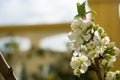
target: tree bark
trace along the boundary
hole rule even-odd
[[[6,80],[16,80],[15,76],[12,69],[7,63],[2,55],[1,51],[0,53],[0,72],[4,78]]]

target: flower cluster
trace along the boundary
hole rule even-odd
[[[117,72],[108,71],[110,72],[107,72],[105,79],[106,80],[120,80],[120,71],[115,71]]]
[[[72,56],[70,64],[71,66],[74,70],[74,75],[79,76],[81,75],[79,74],[84,74],[88,69],[91,64],[94,64],[95,60],[95,58],[99,58],[99,62],[101,66],[101,68],[106,69],[104,70],[108,70],[116,60],[116,55],[117,57],[120,53],[120,49],[116,47],[114,42],[110,42],[109,36],[107,36],[107,35],[102,27],[94,23],[95,22],[85,20],[81,18],[74,18],[76,19],[72,22],[71,27],[72,31],[68,34],[68,36],[70,40],[70,46],[73,51],[73,56]],[[108,80],[107,77],[106,80]]]
[[[103,57],[100,62],[102,69],[103,67],[106,71],[107,70],[112,67],[114,62],[116,61],[116,56],[118,56],[120,52],[120,49],[116,47],[115,48],[115,43],[114,42],[110,42],[109,44],[108,42],[106,49],[105,49]]]

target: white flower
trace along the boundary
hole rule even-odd
[[[81,25],[77,19],[73,21],[71,25],[71,30],[72,28],[73,32],[78,32],[80,28]]]
[[[104,29],[98,25],[97,25],[90,21],[86,21],[81,18],[77,18],[72,22],[71,26],[72,30],[68,35],[68,36],[70,40],[70,45],[69,45],[74,52],[73,53],[73,57],[71,59],[70,65],[74,70],[74,75],[79,76],[81,75],[79,74],[83,74],[89,69],[87,68],[91,65],[92,61],[94,64],[94,58],[102,56],[104,58],[100,59],[100,61],[101,67],[106,68],[104,67],[108,68],[112,67],[114,62],[116,61],[116,55],[117,57],[120,53],[120,49],[116,47],[115,48],[115,44],[114,42],[110,42],[109,35],[108,37],[104,30]],[[111,72],[108,72],[106,75],[106,76],[105,80],[116,80],[115,73]],[[115,55],[113,54],[114,52],[115,54]],[[108,53],[108,57],[107,55]],[[109,53],[110,52],[112,53]]]
[[[103,44],[107,44],[111,41],[110,40],[108,36],[104,36],[106,37],[102,38],[102,40],[101,40]]]
[[[94,41],[90,41],[87,45],[88,49],[93,49],[95,47],[96,43]]]
[[[77,33],[71,32],[68,34],[69,39],[71,40],[69,44],[73,51],[74,50],[76,49],[74,48],[79,48],[80,45],[84,42],[80,35],[82,35]]]
[[[120,54],[120,49],[116,47],[114,47],[116,57],[117,56]]]
[[[81,73],[85,73],[87,71],[88,67],[88,66],[85,65],[81,65],[80,73],[81,71]]]
[[[82,35],[83,39],[86,41],[88,41],[91,37],[91,35],[89,34],[85,35]]]
[[[94,34],[93,40],[96,41],[100,41],[101,39],[100,35],[98,31],[95,31]]]
[[[109,62],[105,59],[104,58],[101,62],[101,65],[104,66]],[[106,65],[106,67],[107,67],[107,66]]]
[[[75,33],[71,32],[68,34],[68,38],[71,40],[75,40],[77,37]]]
[[[91,62],[86,55],[82,55],[80,56],[79,56],[81,60],[82,62],[83,60],[83,65],[87,66],[87,67],[91,65]]]
[[[116,56],[112,56],[110,60],[110,62],[115,62],[116,60]]]
[[[72,61],[70,62],[70,66],[74,69],[76,69],[80,67],[81,63],[80,64],[81,60],[79,57],[72,57]]]
[[[73,41],[70,41],[68,45],[70,46],[68,47],[72,50],[75,50],[76,49],[75,44],[75,40],[71,40]]]
[[[110,72],[107,72],[105,79],[106,80],[117,80],[116,77],[116,73],[114,72],[108,71]]]
[[[97,57],[99,57],[99,55],[97,51],[96,50],[92,50],[86,55],[90,58],[93,59]]]
[[[111,56],[110,60],[108,62],[107,66],[109,67],[113,67],[113,63],[116,61],[116,57],[115,56]]]
[[[82,63],[80,69],[81,73],[85,73],[90,65],[91,65],[91,61],[89,60],[87,56],[81,55],[80,58],[82,61]]]
[[[78,37],[75,42],[75,46],[78,47],[84,42],[82,38],[80,37]]]
[[[105,59],[103,59],[101,63],[102,66],[107,67],[113,67],[113,62],[109,61]]]
[[[82,31],[86,31],[87,28],[90,27],[91,23],[90,21],[84,21],[84,24],[80,27],[82,27]]]
[[[78,52],[74,51],[73,54],[74,57],[78,56],[80,54]]]
[[[69,32],[68,37],[70,40],[74,40],[78,39],[81,35],[81,33],[79,32],[74,33],[76,32]]]
[[[91,61],[89,60],[87,56],[80,54],[82,55],[80,55],[77,57],[72,57],[70,64],[70,66],[74,69],[76,69],[76,70],[75,70],[74,70],[74,74],[78,75],[77,74],[76,72],[78,71],[75,71],[78,70],[79,68],[80,72],[81,73],[85,73],[90,65],[91,65]]]
[[[102,57],[105,49],[105,46],[101,45],[103,46],[96,46],[95,50],[98,52],[96,53],[99,53]]]
[[[90,26],[92,22],[90,21],[84,20],[80,18],[78,19],[76,19],[72,22],[71,27],[74,32],[78,32],[78,29],[84,31]]]
[[[79,51],[86,54],[88,49],[87,48],[85,45],[80,45],[80,50]]]
[[[109,67],[113,67],[113,63],[116,61],[116,57],[115,56],[111,56],[111,58],[109,60],[105,59],[102,60],[101,65],[103,66]],[[107,66],[106,65],[107,63]]]

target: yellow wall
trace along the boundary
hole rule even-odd
[[[11,34],[15,36],[25,37],[30,38],[32,43],[34,46],[38,46],[39,41],[43,38],[46,37],[62,33],[68,33],[70,30],[70,24],[68,23],[64,24],[57,24],[43,25],[38,25],[24,26],[12,26],[0,27],[0,37],[3,37]]]
[[[100,24],[105,29],[107,33],[110,37],[112,41],[115,41],[117,46],[120,47],[120,35],[119,37],[120,31],[120,20],[118,12],[118,6],[120,2],[120,0],[88,0],[89,2],[89,4],[90,8],[91,8],[97,12],[97,14],[98,15],[94,16],[96,21],[96,23]]]
[[[118,5],[120,4],[120,0],[88,0],[89,2],[89,6],[98,13],[97,14],[95,17],[94,15],[96,23],[100,24],[105,30],[110,37],[111,41],[114,41],[116,43],[117,47],[119,47],[120,49],[120,20],[118,12],[119,12],[118,9]],[[118,56],[117,61],[115,64],[115,68],[113,69],[119,69],[120,71],[120,56]]]

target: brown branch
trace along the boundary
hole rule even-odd
[[[7,63],[2,55],[1,51],[0,53],[0,72],[4,78],[6,80],[16,80],[15,76],[12,69]]]
[[[101,74],[99,62],[99,58],[95,58],[96,71],[97,76],[99,80],[102,80],[102,75]]]

